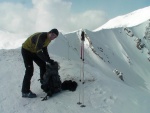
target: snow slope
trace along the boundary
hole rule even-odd
[[[81,30],[67,34],[60,34],[58,38],[50,44],[48,48],[51,58],[52,58],[60,63],[61,68],[59,72],[61,77],[62,81],[67,80],[73,80],[78,83],[78,87],[75,92],[65,91],[53,96],[53,97],[46,101],[42,102],[40,98],[46,95],[40,88],[39,77],[39,69],[35,63],[34,75],[32,81],[31,90],[36,93],[38,97],[34,99],[26,99],[21,97],[21,91],[22,81],[24,74],[25,67],[24,66],[20,47],[14,50],[14,46],[10,49],[6,50],[4,48],[0,50],[0,84],[1,82],[0,89],[1,93],[0,100],[0,113],[61,113],[120,113],[149,113],[150,93],[150,79],[149,72],[150,74],[149,66],[150,68],[149,55],[149,41],[148,36],[144,34],[148,29],[150,21],[146,17],[145,21],[141,22],[140,20],[139,24],[133,25],[129,27],[117,27],[115,23],[112,28],[97,30],[93,32],[85,29],[86,35],[85,42],[85,84],[79,83],[80,75],[80,69],[82,63],[80,59],[80,48],[81,42],[80,38]],[[86,106],[85,108],[81,108],[77,103],[79,100],[79,92],[84,89],[84,103]],[[117,75],[113,72],[115,68],[116,69],[123,73],[124,82],[119,79]],[[141,39],[140,44],[146,44],[143,48],[139,49],[137,45],[137,39]],[[146,11],[150,11],[149,7],[144,9],[140,9]],[[10,33],[7,37],[13,37]],[[140,16],[140,13],[136,13],[135,16],[139,14]],[[141,12],[140,11],[134,11],[136,12]],[[23,40],[18,39],[22,42]],[[145,36],[147,38],[142,38]],[[126,21],[128,20],[126,17]]]
[[[148,6],[148,7],[134,11],[125,15],[119,16],[110,20],[105,24],[94,30],[94,31],[98,31],[102,29],[118,28],[119,27],[130,27],[138,25],[148,20],[149,18],[150,20],[150,16],[149,9],[150,11],[150,6]]]

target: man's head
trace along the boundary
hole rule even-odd
[[[51,40],[55,39],[59,34],[59,31],[57,29],[53,29],[49,31],[48,34],[48,38]]]

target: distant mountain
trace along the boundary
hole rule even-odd
[[[136,26],[150,19],[150,12],[149,14],[150,10],[150,5],[149,7],[143,8],[132,12],[125,15],[119,16],[112,19],[108,21],[108,22],[94,30],[95,31],[97,31],[103,29],[117,28],[122,27],[131,27]]]

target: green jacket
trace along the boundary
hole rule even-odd
[[[50,59],[50,58],[47,51],[47,47],[51,41],[51,39],[50,41],[47,37],[47,32],[39,32],[35,33],[29,37],[27,39],[22,45],[22,49],[23,48],[31,52],[32,53],[34,53],[38,55],[42,60],[46,61]]]

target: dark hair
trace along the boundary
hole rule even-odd
[[[59,35],[59,31],[58,30],[54,28],[54,29],[51,30],[47,33],[53,33],[57,35],[58,36]]]

